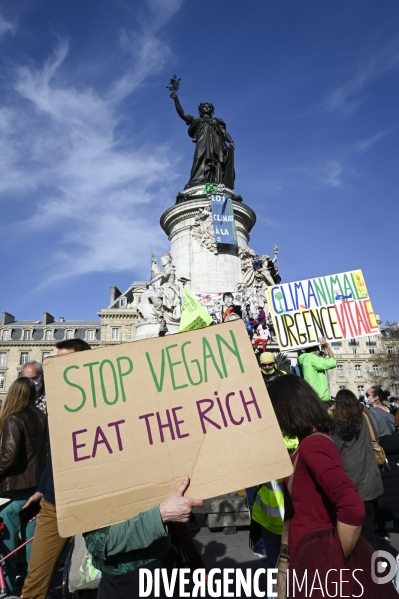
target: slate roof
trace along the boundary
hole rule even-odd
[[[59,328],[62,327],[95,326],[99,326],[101,322],[98,318],[97,320],[75,320],[55,321],[44,325],[42,321],[34,320],[17,320],[8,324],[3,326],[15,328],[16,327],[34,326],[35,327],[55,327]]]

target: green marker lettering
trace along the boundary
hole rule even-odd
[[[172,362],[172,360],[169,351],[170,350],[178,346],[179,345],[175,344],[166,347],[166,352],[169,366],[170,370],[172,385],[174,390],[175,390],[183,388],[188,387],[188,383],[181,385],[176,385],[176,383],[174,373],[174,367],[179,365],[182,364],[182,361]]]
[[[129,357],[124,356],[122,357],[118,357],[116,360],[118,369],[119,379],[122,395],[122,401],[124,402],[126,401],[126,397],[123,380],[123,377],[128,375],[129,374],[133,371],[133,363]],[[128,365],[128,370],[124,372],[122,372],[121,364],[119,363],[123,360],[125,360],[128,362],[129,366]]]
[[[83,388],[79,385],[68,380],[67,375],[68,371],[72,369],[79,369],[79,366],[75,365],[73,365],[68,367],[64,370],[63,377],[65,382],[72,387],[79,389],[82,394],[82,403],[76,408],[71,408],[66,405],[64,405],[64,407],[67,411],[72,412],[76,412],[83,408],[85,404],[86,400],[86,394]]]
[[[162,391],[164,379],[165,369],[165,360],[164,349],[162,349],[161,360],[161,369],[159,382],[157,377],[151,361],[151,359],[148,352],[146,352],[146,355],[147,361],[149,365],[152,376],[158,392]]]
[[[182,345],[181,349],[183,361],[190,384],[194,386],[201,384],[203,381],[203,376],[199,361],[196,359],[191,360],[191,363],[196,365],[198,369],[199,377],[200,377],[198,381],[196,382],[192,379],[189,367],[188,366],[187,359],[185,353],[185,346],[191,344],[191,341],[187,341],[182,344]]]
[[[92,367],[99,364],[98,360],[97,362],[88,363],[83,365],[83,367],[87,367],[89,368],[91,387],[92,391],[93,405],[95,408],[97,407],[96,394],[94,376],[93,369]]]
[[[313,278],[313,284],[316,291],[317,297],[318,297],[319,305],[324,305],[328,304],[328,303],[325,292],[322,287],[322,283],[320,279],[318,283],[315,278],[314,280]],[[321,301],[321,297],[322,299],[324,301]]]
[[[203,352],[204,374],[204,378],[205,382],[208,382],[207,365],[207,359],[211,359],[218,374],[221,379],[224,378],[222,373],[217,363],[210,345],[208,340],[204,337],[202,340],[203,348]]]
[[[119,390],[117,380],[117,376],[115,368],[111,360],[106,359],[101,362],[99,370],[101,387],[102,389],[102,393],[105,404],[111,405],[115,404],[118,400],[119,396]],[[115,392],[115,396],[112,401],[108,400],[107,394],[104,381],[103,374],[103,370],[106,363],[110,366],[112,373],[114,382]]]
[[[244,367],[242,362],[237,344],[236,339],[232,330],[229,330],[233,346],[229,345],[225,339],[219,334],[216,334],[215,338],[216,338],[218,346],[219,353],[223,369],[224,375],[226,378],[228,375],[226,365],[222,348],[222,344],[226,346],[226,347],[237,359],[240,369],[241,373],[245,373]]]

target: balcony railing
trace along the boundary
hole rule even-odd
[[[375,341],[367,341],[366,344],[367,347],[375,347],[377,344],[377,342]]]
[[[359,346],[359,341],[356,339],[352,339],[348,341],[349,346]]]

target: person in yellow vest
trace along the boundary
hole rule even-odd
[[[278,479],[259,486],[252,510],[252,519],[261,526],[261,534],[264,541],[267,555],[268,565],[271,569],[275,567],[280,551],[281,538],[284,520],[284,486],[283,479]],[[293,453],[298,446],[299,442],[297,438],[293,438],[283,437],[289,454]]]

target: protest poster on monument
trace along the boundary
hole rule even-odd
[[[243,322],[239,320],[193,331],[47,358],[44,366],[59,532],[65,537],[122,521],[158,504],[171,494],[187,474],[192,478],[187,496],[206,499],[291,474],[292,466]],[[258,450],[267,446],[267,452]]]
[[[224,313],[227,307],[233,304],[244,308],[248,303],[253,314],[256,316],[258,307],[263,302],[259,302],[259,298],[255,289],[253,288],[249,288],[241,291],[228,292],[222,293],[216,293],[196,292],[193,294],[199,302],[208,312],[211,315],[215,322],[222,322]]]
[[[224,244],[237,245],[237,238],[232,201],[226,194],[211,194],[212,218],[215,239],[218,244]]]
[[[268,302],[274,325],[279,346],[283,350],[305,348],[317,344],[320,337],[325,337],[329,342],[374,335],[379,333],[378,327],[361,269],[342,273],[268,287]]]

